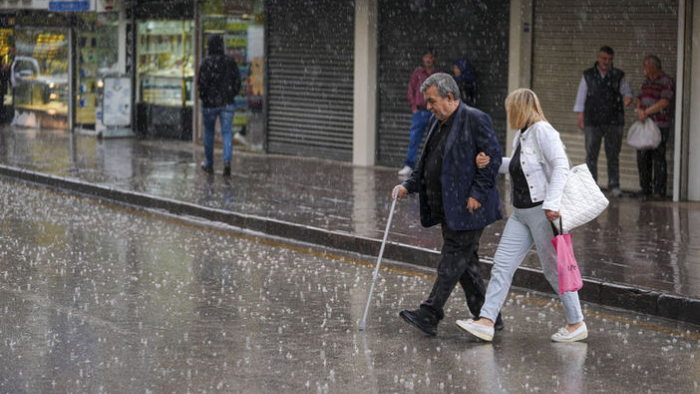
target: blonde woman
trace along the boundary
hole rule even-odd
[[[568,158],[559,134],[546,120],[535,92],[528,89],[518,89],[508,96],[505,102],[510,128],[519,130],[513,141],[514,155],[510,158],[504,157],[499,172],[511,174],[511,201],[515,209],[509,218],[496,252],[485,301],[478,319],[459,320],[455,323],[461,329],[485,341],[492,341],[494,334],[494,322],[508,294],[514,273],[528,252],[535,244],[545,277],[558,294],[558,276],[556,250],[550,240],[554,237],[554,231],[550,223],[558,218],[560,203],[569,168]],[[587,333],[577,292],[567,292],[560,295],[567,324],[550,337],[555,342],[573,342],[586,339]],[[481,159],[477,159],[477,166],[481,168],[489,159],[480,154]]]

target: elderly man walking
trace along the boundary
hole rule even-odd
[[[619,173],[619,157],[624,129],[624,106],[628,106],[632,103],[633,95],[623,71],[613,67],[614,50],[608,46],[602,46],[599,51],[596,62],[593,67],[584,71],[578,89],[574,110],[578,117],[578,128],[584,132],[586,153],[586,163],[593,177],[597,180],[597,162],[602,140],[605,139],[605,152],[607,161],[608,189],[614,197],[621,197]]]
[[[478,318],[485,296],[485,287],[481,276],[477,252],[480,239],[484,228],[502,217],[496,179],[501,161],[501,150],[489,116],[478,109],[467,106],[459,100],[460,90],[453,78],[446,73],[435,73],[424,81],[420,88],[425,100],[427,108],[433,115],[429,121],[427,142],[415,169],[404,183],[395,187],[392,196],[405,199],[409,193],[419,193],[421,223],[425,228],[440,224],[444,241],[436,279],[428,299],[415,310],[404,310],[399,313],[405,321],[431,336],[437,335],[437,325],[444,317],[443,308],[458,281],[464,290],[471,313]],[[492,158],[485,168],[477,169],[475,162],[478,152],[484,152]],[[502,329],[503,324],[499,315],[496,329]]]

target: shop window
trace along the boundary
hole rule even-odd
[[[95,125],[100,111],[99,92],[103,85],[103,79],[107,76],[120,76],[118,67],[119,29],[119,17],[117,13],[108,13],[94,14],[86,13],[81,15],[81,22],[78,37],[78,56],[76,104],[76,123],[84,125]]]
[[[68,112],[68,71],[69,52],[68,29],[52,28],[18,27],[16,31],[16,54],[11,71],[12,83],[14,87],[14,101],[15,109],[20,111],[21,115],[16,121],[22,125],[32,127],[41,126],[42,119],[52,127],[65,126]]]
[[[226,54],[234,58],[239,66],[242,83],[241,89],[236,99],[236,113],[234,119],[234,132],[247,137],[249,142],[255,146],[262,147],[262,127],[264,45],[263,2],[259,0],[237,1],[218,0],[204,2],[201,16],[203,51],[202,59],[206,56],[208,38],[215,33],[224,36]]]
[[[13,106],[13,101],[12,90],[8,88],[9,86],[9,73],[10,67],[14,58],[14,49],[15,43],[14,32],[14,28],[10,27],[2,27],[0,30],[0,97],[3,101],[3,105],[8,106]]]
[[[139,100],[143,103],[169,107],[191,107],[193,103],[192,83],[194,75],[193,62],[192,39],[193,21],[145,21],[138,24],[138,67],[140,90]]]

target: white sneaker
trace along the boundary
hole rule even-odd
[[[614,197],[618,197],[622,196],[622,193],[620,189],[618,188],[613,188],[611,191],[612,196]]]
[[[401,170],[399,170],[398,174],[401,175],[409,175],[411,174],[413,170],[412,168],[408,166],[404,166]]]
[[[238,142],[241,145],[246,146],[248,145],[248,141],[247,140],[244,136],[239,133],[236,133],[234,136],[234,141]]]
[[[485,341],[490,342],[493,340],[494,332],[494,328],[475,323],[473,319],[469,319],[467,320],[457,320],[456,323],[457,326],[464,331],[476,337]]]
[[[562,327],[559,331],[551,336],[551,340],[555,342],[574,342],[582,340],[587,338],[588,334],[587,329],[585,322],[573,332],[569,332],[566,327]]]

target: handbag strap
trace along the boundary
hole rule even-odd
[[[563,229],[562,218],[560,215],[559,220],[559,228],[556,227],[553,222],[550,222],[550,226],[551,226],[553,230],[554,236],[561,235],[563,234]]]

